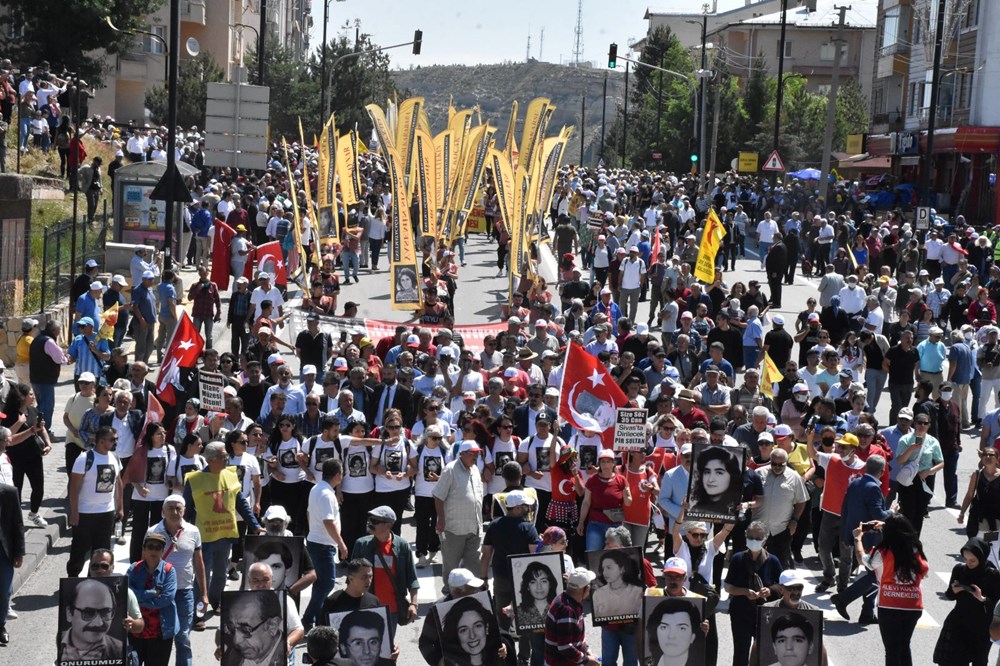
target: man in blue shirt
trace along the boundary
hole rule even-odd
[[[664,526],[667,533],[669,533],[680,512],[682,505],[687,495],[692,446],[689,442],[680,447],[680,464],[666,472],[663,477],[661,489],[657,501],[658,505],[663,511],[665,515]]]
[[[177,311],[177,294],[174,285],[175,275],[172,270],[167,270],[162,273],[161,281],[156,288],[156,298],[158,305],[158,332],[154,342],[158,360],[162,358],[164,346],[176,326],[178,318]]]
[[[208,266],[208,254],[209,232],[213,225],[213,218],[209,208],[209,203],[207,199],[203,199],[199,210],[195,212],[191,219],[190,226],[196,241],[196,266]]]
[[[755,305],[749,307],[747,311],[747,324],[743,334],[744,364],[746,368],[756,367],[758,363],[758,357],[762,347],[763,337],[763,327],[758,317],[759,308]]]
[[[152,271],[144,271],[140,285],[132,290],[132,312],[135,322],[135,327],[133,335],[136,343],[135,350],[135,360],[148,364],[154,345],[154,336],[156,320],[155,305],[155,299],[151,289],[155,275]]]
[[[85,372],[92,373],[96,379],[103,378],[104,363],[111,359],[110,347],[107,340],[98,340],[95,331],[95,321],[89,317],[83,317],[77,321],[80,331],[69,346],[68,355],[70,362],[75,363],[74,374],[77,390],[79,390],[79,378]]]
[[[935,396],[938,394],[939,388],[943,380],[943,364],[948,355],[947,348],[942,341],[943,331],[940,327],[934,326],[929,329],[929,337],[917,346],[917,351],[919,358],[919,373],[921,381],[927,381],[932,384]]]
[[[79,296],[75,304],[75,316],[76,320],[73,327],[73,334],[80,334],[79,324],[79,320],[85,317],[89,317],[95,324],[100,322],[100,317],[102,310],[99,305],[104,289],[104,285],[99,281],[95,280],[89,286],[89,291]]]
[[[952,332],[952,345],[948,353],[949,369],[947,381],[953,386],[955,400],[957,401],[961,418],[961,428],[966,429],[971,428],[969,402],[969,389],[975,372],[976,354],[964,340],[963,332],[957,330]]]

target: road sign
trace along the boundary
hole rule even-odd
[[[752,152],[740,151],[738,159],[738,171],[746,173],[756,173],[758,170],[758,161],[759,157],[757,152]]]
[[[916,212],[915,225],[917,230],[924,230],[929,229],[930,225],[931,211],[931,207],[917,207]]]
[[[770,171],[785,171],[785,168],[777,150],[776,150],[771,153],[761,170]]]
[[[207,87],[205,130],[205,165],[246,169],[266,169],[268,146],[269,87],[240,84],[210,83]]]

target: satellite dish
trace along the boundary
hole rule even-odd
[[[732,170],[738,170],[739,163],[739,159],[738,158],[734,158],[731,162],[731,166]]]
[[[201,50],[200,44],[196,38],[192,36],[186,40],[186,50],[190,57],[196,57],[200,54]]]

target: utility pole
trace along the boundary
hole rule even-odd
[[[662,72],[658,72],[657,103],[657,123],[656,128],[657,148],[660,148],[660,135],[661,125],[662,103]],[[664,55],[661,54],[660,63],[660,67],[664,68]]]
[[[819,186],[819,197],[825,202],[827,197],[829,180],[832,145],[836,116],[836,103],[838,93],[842,46],[844,42],[844,32],[846,11],[850,9],[850,6],[839,6],[834,9],[839,12],[837,35],[834,40],[835,50],[832,77],[827,108],[826,121],[823,143],[823,153],[821,163],[821,174]]]
[[[700,84],[700,122],[699,139],[700,143],[699,152],[699,172],[701,176],[698,181],[705,182],[707,163],[706,157],[707,111],[706,96],[707,78],[706,74],[707,64],[706,44],[707,36],[707,18],[708,4],[703,6],[701,61]]]
[[[258,85],[265,86],[265,56],[267,23],[267,0],[260,0],[260,19],[259,40],[257,52],[258,64]],[[326,26],[324,20],[324,38]]]
[[[171,178],[178,173],[176,166],[176,150],[178,98],[178,69],[180,42],[180,0],[170,0],[169,18],[170,22],[168,37],[169,41],[168,94],[167,143],[166,150],[167,154],[165,176]],[[173,234],[175,198],[172,194],[165,197],[164,247],[163,270],[172,269],[172,250],[174,243]],[[261,43],[263,44],[263,27],[267,20],[262,18]],[[263,49],[259,61],[263,63]]]
[[[579,165],[583,167],[584,161],[585,142],[586,120],[586,91],[584,91],[582,96],[581,109],[580,147],[580,158]]]
[[[931,86],[930,105],[928,119],[926,148],[923,163],[923,189],[922,198],[924,205],[931,206],[931,190],[933,186],[933,150],[940,82],[940,71],[944,32],[944,18],[946,7],[946,0],[939,0],[936,21],[934,55]]]
[[[545,31],[543,26],[540,30],[539,45],[539,55],[538,57],[539,61],[542,61],[543,48],[544,44],[544,35]]]
[[[625,155],[627,144],[628,114],[628,91],[629,69],[630,63],[626,62],[625,82],[624,101],[624,117],[621,147],[620,165],[624,170],[625,164]]]
[[[716,72],[715,93],[713,114],[714,116],[713,121],[711,153],[709,172],[715,175],[716,169],[717,148],[718,142],[722,83],[721,79],[722,63],[717,60],[715,70]]]
[[[323,0],[324,4],[321,55],[321,97],[319,127],[323,128],[329,115],[326,98],[327,96],[327,87],[328,83],[327,78],[327,27],[329,19],[329,6],[330,0]]]
[[[782,5],[780,27],[777,84],[777,88],[775,104],[775,115],[773,139],[773,151],[779,151],[779,145],[781,113],[783,98],[783,78],[785,54],[788,0],[782,0]]]
[[[603,84],[602,107],[601,130],[601,143],[600,160],[603,161],[605,157],[605,133],[606,111],[607,84],[608,75],[606,71]]]

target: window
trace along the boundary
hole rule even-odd
[[[884,48],[893,46],[897,41],[899,36],[900,16],[900,8],[896,7],[885,12],[883,21],[881,46]]]
[[[925,82],[909,83],[908,89],[907,112],[907,116],[912,117],[919,116],[924,106]]]
[[[784,57],[788,58],[792,57],[792,42],[788,40],[785,41]],[[776,43],[776,57],[781,57],[781,42],[779,39]]]
[[[157,39],[148,35],[141,35],[141,50],[145,53],[159,55],[165,54],[165,49],[164,47],[166,30],[164,26],[150,26],[148,31],[161,38]]]
[[[831,42],[821,45],[820,51],[820,60],[826,62],[833,62],[836,49],[835,43]],[[848,51],[848,47],[845,43],[840,49],[841,53],[840,63],[843,64],[846,62]]]

